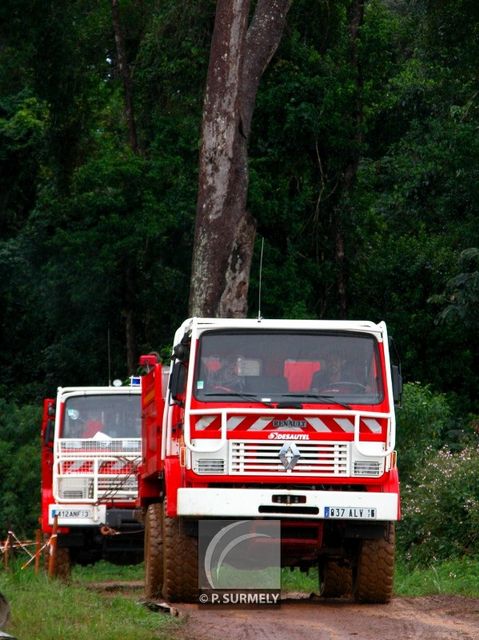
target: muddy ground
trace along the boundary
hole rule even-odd
[[[255,609],[226,609],[204,608],[197,605],[183,604],[174,605],[184,624],[172,631],[174,640],[348,640],[354,639],[363,640],[479,640],[479,599],[458,596],[438,595],[426,597],[396,597],[387,605],[358,605],[349,600],[323,600],[312,596],[284,595],[280,607]],[[141,600],[141,590],[138,585],[130,589],[125,585],[116,585],[126,596]],[[113,585],[94,585],[101,591],[117,591]],[[158,612],[159,617],[170,614]]]
[[[389,605],[358,605],[351,601],[332,601],[296,599],[284,599],[279,608],[248,610],[235,609],[223,610],[202,609],[195,605],[178,605],[179,612],[186,617],[186,621],[177,637],[182,639],[209,640],[343,640],[357,638],[361,640],[405,640],[409,639],[440,640],[479,639],[479,599],[440,595],[436,596],[415,598],[394,598]]]

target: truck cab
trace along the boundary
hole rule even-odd
[[[399,482],[396,464],[394,403],[400,389],[399,369],[390,364],[386,324],[358,321],[252,320],[191,318],[176,331],[167,399],[152,410],[154,368],[143,382],[144,429],[144,461],[141,470],[140,501],[149,510],[161,521],[162,531],[171,519],[180,523],[179,530],[195,531],[191,523],[201,518],[280,518],[282,527],[282,561],[285,566],[319,567],[322,596],[341,595],[349,588],[359,601],[388,602],[392,592],[394,548],[394,524],[400,517]],[[170,578],[166,582],[164,569],[168,562],[163,544],[162,573],[146,572],[147,587],[156,590],[161,579],[164,595],[173,598],[194,598],[194,578],[189,586]],[[385,559],[375,570],[369,568],[371,557]],[[183,545],[195,551],[190,535]],[[160,422],[151,417],[162,415]],[[149,549],[145,546],[147,563]]]
[[[58,527],[58,558],[62,573],[68,573],[71,562],[90,563],[105,558],[114,562],[138,562],[142,560],[143,531],[135,517],[135,506],[138,492],[137,467],[141,460],[141,378],[131,378],[129,386],[87,387],[59,387],[56,399],[45,399],[42,426],[42,529],[45,537],[51,536],[55,519]]]

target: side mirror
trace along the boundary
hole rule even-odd
[[[180,361],[176,361],[173,367],[170,378],[169,385],[170,392],[172,397],[175,402],[180,402],[180,396],[184,394],[186,386],[186,379],[187,369],[184,363]]]
[[[49,418],[47,422],[44,434],[44,444],[49,445],[53,444],[54,438],[54,422],[53,418]]]
[[[395,341],[392,336],[389,336],[389,346],[391,361],[391,374],[393,390],[393,398],[395,404],[399,404],[401,400],[403,389],[403,384],[401,370],[401,361],[398,349]]]
[[[395,404],[399,404],[401,400],[403,388],[403,384],[401,372],[399,365],[392,365],[391,368],[392,383],[393,389],[393,396]]]
[[[180,343],[176,344],[173,349],[173,354],[175,358],[181,362],[184,362],[188,360],[190,352],[190,338],[184,336]]]

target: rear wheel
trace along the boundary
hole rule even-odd
[[[145,518],[144,548],[145,578],[144,590],[146,598],[160,598],[163,582],[163,503],[149,504]]]
[[[392,597],[393,589],[395,545],[395,531],[394,524],[390,524],[385,530],[384,536],[378,539],[363,540],[361,546],[358,557],[358,562],[354,587],[354,596],[356,601],[366,603],[388,603]]]
[[[320,570],[320,596],[324,598],[337,598],[350,595],[352,591],[352,571],[350,567],[342,566],[337,562],[328,559]]]
[[[55,570],[54,575],[58,578],[64,581],[68,581],[71,576],[71,560],[70,549],[68,548],[57,547],[56,552],[55,566]]]
[[[180,517],[172,518],[166,515],[166,501],[163,521],[164,543],[163,552],[164,556],[163,575],[163,597],[169,602],[198,602],[198,545],[197,536],[190,536],[185,533]]]
[[[53,563],[51,576],[66,581],[68,581],[71,576],[71,560],[70,549],[67,547],[61,547],[57,545],[55,548],[55,558],[53,559]],[[51,549],[50,542],[50,537],[48,534],[44,534],[43,540],[44,544],[43,555],[43,561],[45,572],[50,576]]]

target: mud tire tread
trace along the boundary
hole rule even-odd
[[[321,572],[320,585],[320,597],[325,598],[336,598],[348,596],[352,593],[352,571],[350,567],[342,566],[334,561],[331,560],[326,562]]]
[[[144,549],[145,574],[144,583],[145,598],[155,599],[161,597],[161,593],[163,584],[163,503],[153,503],[148,506],[145,518]]]
[[[354,597],[357,602],[368,603],[386,604],[390,601],[393,593],[394,564],[395,550],[395,531],[393,523],[387,529],[384,537],[379,539],[363,540],[359,554],[356,578],[354,588]]]
[[[180,518],[173,518],[166,515],[166,504],[165,502],[164,522],[164,568],[163,597],[168,602],[198,603],[198,544],[197,537],[186,535],[183,529]]]

